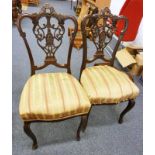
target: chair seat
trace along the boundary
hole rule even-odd
[[[137,86],[132,82],[128,76],[128,75],[123,72],[118,70],[113,67],[105,65],[106,66],[95,66],[86,68],[82,73],[81,78],[81,83],[87,94],[90,100],[91,104],[108,104],[117,103],[131,99],[135,99],[138,95],[139,94],[139,90]]]
[[[88,113],[91,105],[89,100],[85,92],[78,81],[71,75],[67,73],[45,73],[41,74],[37,74],[30,77],[26,83],[23,89],[20,100],[19,112],[22,119],[26,121],[40,120],[49,121],[63,119],[71,117]]]

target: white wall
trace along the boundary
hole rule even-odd
[[[118,15],[120,11],[120,10],[122,7],[125,1],[126,0],[111,0],[111,2],[110,9],[112,13]]]
[[[111,4],[110,8],[112,13],[118,15],[120,11],[120,10],[122,7],[125,1],[126,0],[111,0]],[[141,24],[140,24],[138,32],[136,37],[134,41],[132,42],[128,42],[139,46],[142,46],[143,48],[143,20],[142,18]]]

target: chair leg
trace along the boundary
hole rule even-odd
[[[89,113],[86,115],[82,115],[81,117],[81,121],[77,131],[77,138],[76,136],[78,142],[80,139],[80,134],[81,130],[84,132],[87,126],[88,119]]]
[[[84,116],[83,127],[82,128],[82,132],[86,132],[85,131],[87,127],[89,116],[89,112],[88,114]]]
[[[24,128],[23,126],[24,130],[24,131],[28,137],[29,136],[32,140],[33,142],[32,146],[32,149],[37,149],[38,146],[36,137],[31,130],[30,126],[31,122],[24,122]]]
[[[119,122],[121,125],[123,123],[123,119],[124,115],[134,107],[135,103],[135,101],[133,100],[129,100],[127,107],[126,107],[120,115],[118,123]]]

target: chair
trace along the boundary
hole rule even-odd
[[[21,93],[19,109],[20,116],[24,123],[24,132],[31,138],[33,142],[32,149],[36,149],[38,145],[37,144],[37,140],[30,127],[31,123],[40,122],[44,122],[59,121],[78,116],[81,116],[81,121],[79,127],[77,131],[77,140],[80,140],[80,130],[85,131],[87,123],[87,116],[89,112],[91,105],[87,96],[80,84],[71,74],[70,63],[73,43],[77,30],[78,25],[76,20],[74,17],[61,15],[56,13],[53,7],[46,4],[39,13],[20,15],[17,21],[18,30],[26,46],[28,54],[30,60],[31,70],[31,77],[27,81]],[[33,26],[33,33],[39,46],[45,54],[45,61],[41,66],[35,65],[33,52],[32,52],[29,44],[28,43],[27,34],[23,31],[22,22],[26,18],[31,19]],[[75,27],[69,47],[68,52],[67,63],[63,64],[58,63],[56,53],[60,46],[61,46],[65,31],[65,21],[69,20],[73,22]],[[41,73],[35,74],[35,72],[48,66],[53,65],[67,70],[67,72],[49,73]],[[42,21],[44,23],[39,23],[42,18],[47,19]],[[52,19],[58,21],[54,23]]]
[[[86,16],[83,20],[81,24],[81,30],[83,38],[83,59],[81,67],[81,74],[80,81],[87,94],[92,105],[114,105],[128,100],[128,104],[124,111],[120,115],[119,119],[119,123],[123,123],[123,118],[126,113],[134,107],[135,103],[135,98],[139,95],[139,90],[138,88],[131,79],[126,73],[117,69],[114,65],[115,56],[118,49],[121,41],[127,29],[128,21],[124,16],[119,16],[112,15],[109,9],[105,7],[99,14],[91,15]],[[112,56],[110,57],[104,52],[109,49],[106,47],[110,44],[114,35],[117,30],[117,22],[120,20],[124,22],[124,26],[123,26],[120,34],[117,39],[116,43],[113,49]],[[95,47],[95,51],[92,51],[94,57],[88,57],[88,43],[87,33],[86,29],[88,20],[92,23],[90,29],[92,36],[92,43]],[[87,65],[91,65],[92,62],[95,65],[87,67]],[[89,53],[91,49],[92,50],[92,46],[89,50]]]

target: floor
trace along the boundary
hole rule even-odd
[[[32,124],[32,129],[38,138],[38,142],[39,146],[37,150],[33,151],[31,148],[31,140],[24,134],[23,129],[23,123],[19,116],[18,109],[20,95],[23,87],[26,81],[30,74],[30,69],[29,62],[25,47],[23,42],[18,33],[17,28],[13,25],[12,35],[13,33],[12,45],[13,43],[12,51],[13,65],[12,63],[13,77],[13,86],[12,95],[13,93],[12,102],[13,106],[12,123],[13,151],[13,155],[80,155],[143,155],[143,135],[142,137],[143,130],[143,89],[141,84],[136,80],[137,85],[140,89],[140,94],[136,101],[136,104],[132,111],[131,111],[125,116],[124,123],[120,125],[117,122],[120,113],[126,105],[126,103],[114,106],[99,106],[93,107],[91,112],[87,129],[85,133],[81,135],[81,141],[76,141],[75,136],[76,131],[80,121],[79,117],[56,123],[40,123]],[[56,1],[52,0],[43,0],[39,6],[40,7],[46,2],[51,3],[58,12],[71,15],[74,15],[74,11],[70,9],[70,2],[59,0]],[[73,75],[78,78],[79,74],[79,70],[81,62],[81,50],[78,51],[74,48],[72,67]],[[33,6],[28,8],[27,12],[35,12],[39,10],[37,7]],[[62,50],[61,48],[60,58],[64,60],[65,55],[64,53],[64,46]],[[44,71],[49,71],[51,68],[46,68],[48,69]],[[66,43],[69,38],[65,38]],[[38,49],[33,48],[35,52]],[[36,57],[40,61],[40,57]],[[27,23],[23,23],[27,26],[28,27]],[[34,47],[33,42],[31,47]],[[55,69],[52,70],[56,71]]]

